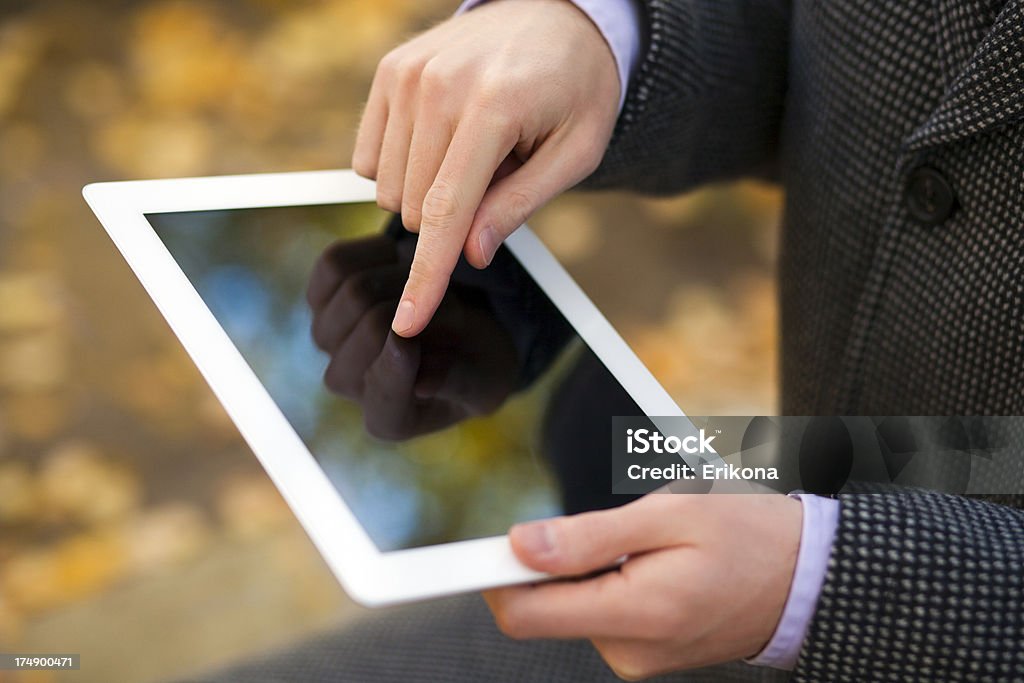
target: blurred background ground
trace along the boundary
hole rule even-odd
[[[8,1],[0,4],[0,651],[81,652],[81,672],[16,676],[0,671],[0,681],[151,681],[195,671],[272,647],[351,617],[355,612],[156,311],[81,199],[81,185],[99,180],[347,167],[360,108],[377,60],[393,45],[452,11],[455,1],[390,0]],[[741,183],[666,200],[582,193],[559,198],[531,222],[683,407],[692,414],[772,414],[775,408],[776,314],[773,273],[780,196],[773,188]]]

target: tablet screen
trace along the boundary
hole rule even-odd
[[[352,204],[151,214],[146,217],[204,301],[378,547],[384,551],[504,534],[513,523],[561,513],[565,502],[571,507],[603,507],[623,501],[600,496],[594,501],[578,500],[580,491],[608,491],[611,415],[640,414],[640,410],[582,344],[561,314],[504,246],[488,269],[479,271],[460,261],[436,317],[422,334],[408,341],[390,333],[390,323],[408,273],[417,238],[370,202]],[[580,443],[578,435],[593,430],[594,444]]]

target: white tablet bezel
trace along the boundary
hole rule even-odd
[[[375,201],[375,184],[347,170],[335,170],[214,177],[98,183],[83,188],[86,200],[211,387],[341,584],[354,600],[371,607],[537,580],[546,577],[520,564],[513,555],[506,535],[389,552],[379,551],[152,228],[145,214],[174,212],[370,202]],[[648,416],[684,415],[678,406],[534,233],[524,225],[506,241],[508,248]]]

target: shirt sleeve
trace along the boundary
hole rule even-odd
[[[629,85],[629,81],[638,57],[641,42],[638,9],[632,0],[571,0],[579,9],[585,13],[596,26],[610,48],[617,65],[620,87],[619,111],[621,111]],[[455,14],[467,11],[490,0],[464,0]]]
[[[815,612],[817,602],[826,574],[832,546],[839,519],[839,500],[803,493],[790,494],[800,499],[803,506],[803,514],[801,538],[794,575],[781,618],[774,634],[763,650],[747,662],[751,664],[787,670],[794,669],[805,637]]]

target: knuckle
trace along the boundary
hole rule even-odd
[[[305,290],[305,300],[315,317],[317,313],[323,305],[321,300],[325,294],[321,291],[323,286],[319,284],[315,278],[318,269],[314,267],[313,275]]]
[[[477,88],[474,99],[479,107],[488,110],[499,110],[501,105],[506,99],[503,86],[500,82],[495,79],[488,78],[482,83]]]
[[[522,69],[507,60],[498,60],[492,62],[479,72],[478,89],[482,94],[489,94],[504,99],[511,93],[525,90],[524,86],[530,86],[531,82]],[[532,82],[532,89],[536,90],[536,81],[535,78]]]
[[[353,154],[352,161],[353,170],[360,176],[370,179],[375,179],[377,170],[376,165],[376,160],[372,158],[368,153],[358,151]]]
[[[421,240],[422,247],[418,246],[420,250],[427,249],[424,253],[424,258],[420,258],[418,253],[410,266],[408,282],[411,287],[422,288],[437,283],[443,276],[445,288],[451,278],[433,264],[437,263],[439,253]]]
[[[313,317],[310,329],[312,339],[315,345],[321,350],[328,353],[332,353],[337,345],[333,332],[330,316],[322,312],[317,312]]]
[[[483,118],[487,125],[489,132],[511,147],[518,135],[518,123],[520,119],[506,106],[500,104],[489,107],[485,105],[481,107],[484,114]]]
[[[422,210],[422,223],[429,223],[433,227],[445,227],[458,215],[460,204],[458,194],[454,187],[448,184],[436,184],[428,192],[424,198]]]
[[[401,50],[397,48],[385,54],[378,63],[375,75],[375,78],[380,79],[387,80],[394,76],[398,70],[401,58]]]
[[[315,264],[307,285],[305,295],[306,301],[315,315],[325,306],[332,292],[335,277],[327,259],[322,255]]]
[[[515,225],[508,225],[509,229],[517,228],[520,224],[526,220],[539,203],[539,195],[536,190],[526,187],[517,187],[510,190],[506,198],[509,214],[515,223]]]
[[[450,71],[436,60],[431,60],[424,65],[419,75],[419,83],[420,87],[425,94],[435,95],[446,91],[452,81],[452,75]]]
[[[422,73],[422,61],[414,59],[406,59],[399,64],[393,77],[396,86],[404,91],[409,92],[417,90],[420,85]]]
[[[474,99],[478,110],[497,125],[501,126],[506,125],[513,121],[516,101],[513,91],[505,82],[497,79],[486,79],[477,89]]]
[[[487,63],[486,76],[493,82],[505,84],[508,88],[525,92],[530,91],[536,92],[538,83],[552,81],[557,83],[560,77],[559,69],[545,61],[523,61],[521,48],[514,48],[506,44],[500,51],[496,58]]]
[[[323,351],[328,351],[329,340],[328,340],[323,319],[323,317],[318,315],[313,318],[311,329],[311,335],[316,347]]]
[[[421,208],[408,200],[406,198],[403,202],[401,211],[403,224],[407,231],[412,232],[417,232],[421,224],[422,214]]]
[[[408,92],[414,91],[418,88],[422,72],[428,62],[422,55],[408,52],[405,45],[390,52],[379,62],[375,76],[385,88],[385,92],[393,93],[397,90]]]
[[[376,190],[376,197],[378,206],[388,211],[395,212],[399,212],[401,205],[401,195],[393,190],[387,187],[382,183],[378,182]]]

